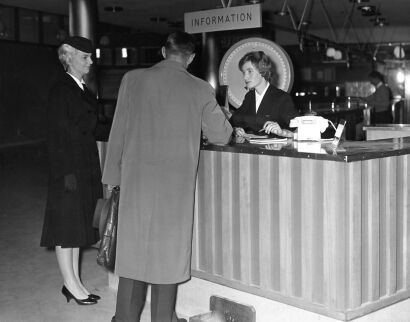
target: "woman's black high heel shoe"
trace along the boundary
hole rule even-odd
[[[77,304],[82,305],[89,305],[96,304],[97,302],[96,300],[92,299],[89,297],[85,299],[78,299],[65,287],[67,286],[63,286],[61,291],[64,296],[65,296],[67,300],[67,304],[71,299],[74,299]]]
[[[88,298],[95,300],[100,300],[101,298],[101,297],[95,294],[90,294],[89,293]]]

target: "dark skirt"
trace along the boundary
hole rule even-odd
[[[77,181],[77,190],[69,192],[64,189],[64,177],[55,178],[51,175],[49,176],[48,195],[41,239],[40,245],[45,247],[60,246],[67,248],[85,247],[96,243],[99,239],[98,231],[93,226],[93,216],[97,199],[102,196],[101,172],[99,168],[92,171],[77,170],[75,174]]]

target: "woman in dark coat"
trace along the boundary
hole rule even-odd
[[[234,128],[235,136],[245,136],[247,131],[257,133],[263,131],[267,134],[271,133],[286,137],[293,137],[293,133],[288,130],[290,120],[299,115],[289,94],[277,88],[270,83],[272,75],[273,61],[262,51],[254,51],[246,54],[240,59],[238,68],[242,71],[246,87],[249,90],[245,96],[241,106],[235,111],[229,121]]]
[[[64,282],[62,292],[68,301],[74,299],[79,305],[96,304],[99,296],[90,293],[81,282],[79,275],[79,258],[80,248],[90,246],[98,241],[98,232],[92,227],[92,219],[97,199],[102,196],[101,174],[98,151],[94,134],[97,122],[97,102],[92,93],[88,91],[82,77],[89,72],[92,62],[91,57],[92,45],[90,40],[80,37],[70,37],[58,48],[59,58],[66,70],[52,87],[49,94],[48,103],[48,146],[50,166],[48,196],[41,240],[41,246],[48,247],[55,247],[57,259]]]

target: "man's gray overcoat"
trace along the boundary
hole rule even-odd
[[[179,62],[165,60],[150,68],[130,71],[123,78],[119,93],[116,110],[108,144],[102,183],[113,185],[120,185],[120,197],[116,272],[119,276],[158,284],[166,284],[182,282],[190,278],[190,269],[195,183],[200,148],[201,130],[211,143],[228,143],[232,132],[232,128],[216,102],[212,87],[204,81],[189,74]]]

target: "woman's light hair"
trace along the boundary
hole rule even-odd
[[[76,49],[70,45],[66,44],[62,44],[58,49],[58,57],[60,61],[64,67],[65,71],[66,69],[67,71],[72,55],[78,50]]]

